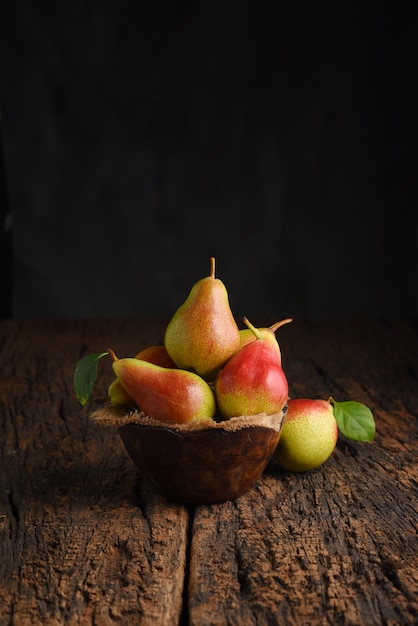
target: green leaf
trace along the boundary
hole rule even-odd
[[[349,439],[366,442],[371,442],[374,438],[376,429],[375,422],[372,412],[368,407],[361,403],[354,401],[337,402],[333,398],[329,398],[334,408],[334,415],[340,432]]]
[[[79,360],[76,366],[73,379],[75,392],[78,399],[81,404],[84,406],[89,398],[97,377],[98,361],[103,357],[109,354],[108,352],[102,352],[89,355]]]

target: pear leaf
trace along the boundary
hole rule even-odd
[[[370,409],[362,403],[355,401],[350,401],[338,402],[331,398],[330,401],[333,406],[334,414],[340,432],[347,438],[359,441],[369,442],[374,439],[376,429],[373,415]]]
[[[79,360],[74,371],[74,378],[73,380],[75,393],[79,401],[83,405],[85,405],[90,396],[92,390],[96,381],[97,376],[98,362],[102,357],[108,355],[108,352],[103,352],[101,353],[97,353],[86,356]]]

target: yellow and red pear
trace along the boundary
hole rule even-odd
[[[148,346],[135,354],[135,358],[139,359],[164,367],[176,368],[176,365],[168,354],[164,345]],[[129,395],[117,377],[110,385],[108,389],[108,398],[111,403],[115,405],[127,406],[131,406],[135,404],[133,400]]]
[[[278,464],[289,471],[302,472],[311,470],[321,465],[330,457],[336,446],[338,438],[338,426],[331,403],[322,399],[315,399],[300,398],[296,399],[289,399],[286,419],[279,443],[274,453],[274,457]]]
[[[288,383],[282,367],[278,352],[271,339],[265,337],[244,317],[245,324],[255,333],[256,340],[245,345],[236,352],[221,370],[215,382],[215,394],[219,409],[224,418],[243,415],[254,415],[260,413],[273,414],[283,409],[287,402],[288,396]]]
[[[139,351],[134,357],[154,364],[163,367],[172,368],[176,368],[176,365],[172,359],[169,355],[164,345],[156,345],[147,347]]]
[[[275,347],[278,353],[280,361],[281,363],[281,350],[275,334],[278,329],[282,326],[293,321],[290,317],[282,320],[275,323],[269,327],[261,327],[257,329],[259,332],[262,338],[266,339],[271,341],[273,346]],[[243,347],[249,343],[256,341],[257,337],[252,329],[248,327],[240,330],[240,347]]]
[[[162,422],[182,424],[192,421],[199,422],[212,419],[215,415],[216,407],[214,395],[208,383],[195,373],[176,368],[166,368],[135,358],[126,358],[118,359],[113,351],[108,349],[113,359],[113,369],[118,379],[139,409],[148,415]]]
[[[213,380],[219,370],[237,350],[240,345],[240,339],[239,330],[230,308],[228,293],[224,284],[221,280],[215,277],[215,259],[211,257],[211,264],[210,275],[198,281],[192,288],[187,298],[174,314],[167,326],[164,339],[164,344],[170,356],[179,368],[194,371],[207,380]]]

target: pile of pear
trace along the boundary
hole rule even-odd
[[[247,318],[243,319],[246,327],[240,330],[231,310],[228,292],[223,282],[215,276],[215,260],[212,256],[210,260],[210,273],[195,284],[184,302],[173,315],[166,328],[163,345],[150,346],[137,353],[134,357],[118,358],[112,349],[107,350],[113,359],[112,366],[116,377],[107,391],[110,403],[140,411],[165,424],[204,424],[209,420],[221,421],[240,416],[277,413],[283,410],[288,400],[288,383],[282,367],[282,355],[275,333],[280,326],[292,320],[285,319],[268,328],[256,328]]]

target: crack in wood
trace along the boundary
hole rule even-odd
[[[182,606],[179,621],[179,626],[189,626],[189,609],[190,579],[191,555],[193,532],[194,519],[196,507],[192,505],[185,505],[188,515],[188,520],[186,538],[185,567],[183,588],[182,595]]]
[[[20,519],[19,506],[16,501],[14,494],[13,489],[7,489],[6,493],[7,495],[7,500],[12,517],[14,521],[14,525],[17,533],[20,525]]]

